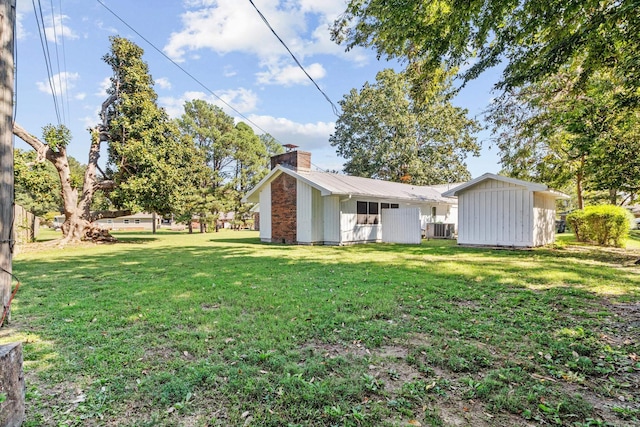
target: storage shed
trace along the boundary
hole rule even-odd
[[[466,245],[514,247],[535,247],[552,243],[555,237],[556,199],[569,199],[569,196],[551,189],[545,185],[516,179],[489,173],[488,173],[443,193],[443,197],[458,197],[458,244]]]

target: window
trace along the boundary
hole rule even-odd
[[[381,203],[381,209],[389,209],[389,208],[393,209],[397,209],[399,208],[399,204],[395,203]]]
[[[437,215],[437,209],[434,205],[431,209],[432,222],[433,220],[434,222]]]
[[[128,219],[124,219],[123,222],[125,224],[129,224],[130,220]]]
[[[113,224],[113,219],[107,219],[107,224],[111,224],[109,225]]]
[[[379,224],[379,204],[376,202],[371,202],[357,201],[357,224]]]
[[[140,224],[140,219],[135,219],[134,222],[136,224]]]

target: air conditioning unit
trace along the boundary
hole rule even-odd
[[[451,223],[430,223],[426,225],[425,236],[427,238],[434,238],[451,239],[455,237],[455,224]]]

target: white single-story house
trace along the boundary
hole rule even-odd
[[[271,172],[243,197],[243,202],[259,203],[259,223],[260,237],[263,242],[339,245],[373,242],[420,243],[424,231],[429,229],[432,237],[446,237],[445,233],[454,234],[457,217],[457,199],[442,196],[443,187],[417,186],[311,170],[311,154],[303,151],[290,151],[272,158]],[[434,224],[444,224],[438,228]]]
[[[154,217],[156,224],[156,229],[161,228],[162,216],[160,215],[154,215],[150,213],[137,213],[130,215],[113,218],[101,218],[96,220],[95,223],[99,224],[102,228],[110,230],[140,230],[149,231],[153,230]]]
[[[458,244],[463,245],[510,247],[535,247],[552,243],[555,237],[556,199],[569,199],[569,196],[551,189],[545,185],[488,173],[477,178],[444,192],[442,196],[458,198]]]
[[[94,221],[94,223],[98,224],[101,228],[109,230],[140,230],[149,231],[153,230],[154,215],[150,213],[137,213],[129,215],[112,218],[100,218]],[[162,226],[170,226],[173,220],[163,219],[161,215],[155,215],[156,229],[160,228]],[[61,227],[65,220],[65,215],[56,215],[53,223],[56,228]]]

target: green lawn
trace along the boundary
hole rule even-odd
[[[255,232],[224,231],[210,234],[162,233],[155,235],[140,233],[116,234],[121,243],[56,248],[45,242],[24,248],[14,261],[14,272],[23,283],[14,303],[11,324],[0,329],[0,342],[23,341],[28,426],[154,425],[179,426],[348,426],[461,425],[484,426],[524,425],[613,426],[638,425],[640,414],[640,266],[634,265],[640,251],[575,247],[564,235],[555,249],[520,251],[459,248],[453,242],[433,240],[418,246],[376,244],[345,247],[310,247],[261,244]]]

